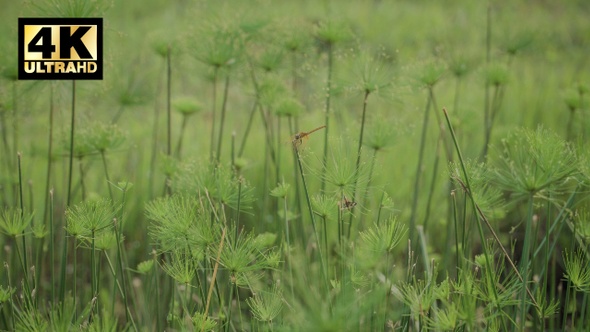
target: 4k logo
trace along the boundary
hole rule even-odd
[[[19,18],[19,79],[90,79],[101,80],[103,76],[102,41],[103,35],[102,18]]]

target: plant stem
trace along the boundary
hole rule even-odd
[[[226,233],[226,228],[224,227],[222,231],[222,234],[219,247],[217,254],[216,262],[214,267],[213,272],[211,279],[211,284],[215,282],[219,265],[219,262],[223,247]],[[211,285],[211,287],[209,287],[204,314],[204,317],[207,317],[211,300],[212,293],[214,287]],[[201,332],[205,331],[205,325],[206,321],[203,321],[203,325],[201,327]]]
[[[53,143],[53,122],[54,108],[53,87],[53,83],[50,83],[50,96],[49,119],[49,126],[48,143],[47,166],[46,174],[45,197],[44,211],[43,220],[44,225],[47,220],[48,207],[51,178]]]
[[[56,285],[55,278],[55,257],[54,234],[54,192],[52,188],[49,192],[49,202],[50,206],[49,217],[49,246],[50,260],[51,284]],[[53,303],[56,299],[55,296],[55,285],[51,288],[51,300]]]
[[[166,69],[167,63],[163,62],[160,74],[159,74],[157,86],[155,95],[153,124],[152,131],[152,149],[150,159],[149,177],[148,188],[149,198],[153,197],[154,178],[156,171],[156,163],[158,152],[158,142],[159,144],[158,135],[159,113],[160,108],[158,102],[160,93],[157,93],[161,90],[163,73]]]
[[[171,156],[172,151],[171,146],[171,87],[171,48],[169,45],[167,48],[166,58],[167,78],[167,89],[166,102],[167,124],[167,147],[166,151],[168,156]]]
[[[218,138],[217,149],[217,153],[216,157],[217,163],[219,163],[221,154],[221,150],[223,134],[227,104],[228,95],[230,78],[230,74],[228,71],[225,82],[223,99],[222,104],[221,113],[220,126]]]
[[[428,98],[424,113],[422,129],[420,145],[419,149],[418,162],[416,170],[416,174],[414,184],[413,196],[411,213],[409,227],[409,238],[412,242],[414,239],[414,234],[416,226],[416,219],[418,200],[419,195],[420,183],[425,146],[429,117],[429,111],[432,99]]]
[[[361,159],[361,155],[364,133],[367,106],[368,102],[368,98],[370,94],[370,90],[365,90],[363,101],[361,126],[359,138],[359,143],[357,152],[357,156],[355,170],[355,175],[352,196],[351,200],[356,201],[356,191],[358,183],[358,174],[360,166]],[[347,238],[350,239],[352,226],[353,216],[352,212],[354,208],[354,205],[351,209],[351,211],[347,233]]]
[[[243,154],[246,142],[250,132],[255,112],[258,107],[258,97],[256,97],[256,99],[251,110],[249,115],[248,120],[246,127],[240,146],[240,151],[239,149],[238,157],[241,157]]]
[[[111,187],[111,181],[109,176],[107,164],[106,159],[105,152],[106,151],[102,150],[100,152],[103,164],[105,175],[107,181],[107,185],[109,193],[110,198],[114,203],[114,199]]]
[[[214,139],[215,135],[216,111],[217,88],[217,83],[219,68],[220,67],[216,66],[214,68],[213,80],[212,101],[212,124],[211,128],[210,147],[210,160],[213,161],[214,159],[214,155],[213,155],[215,147],[215,143]]]
[[[324,280],[325,288],[327,292],[329,289],[329,285],[326,272],[326,267],[325,265],[319,238],[317,231],[315,219],[315,215],[314,215],[308,190],[303,170],[301,159],[298,148],[294,144],[293,147],[296,154],[300,172],[303,188],[305,195],[307,203],[311,221],[316,241],[318,245],[317,247],[319,252],[321,268],[322,276]]]
[[[182,122],[178,141],[176,149],[176,156],[180,161],[181,157],[181,152],[182,144],[187,123],[188,123],[188,116],[184,114],[182,116]]]
[[[369,170],[369,174],[365,191],[364,190],[363,201],[363,206],[368,210],[370,210],[369,201],[369,189],[371,185],[373,177],[374,168],[376,161],[376,157],[378,149],[373,149],[373,154],[371,158],[371,162]],[[365,214],[361,214],[360,224],[364,224],[363,223],[365,219]]]
[[[286,195],[283,200],[284,202],[284,208],[285,214],[284,212],[285,222],[285,237],[287,245],[286,252],[286,258],[289,270],[290,278],[290,282],[291,298],[292,302],[294,300],[293,275],[292,266],[292,262],[290,252],[291,248],[290,241],[289,226],[289,222],[287,212],[287,200]]]
[[[69,166],[69,173],[67,201],[67,207],[69,207],[71,202],[71,196],[72,176],[73,172],[74,144],[75,119],[75,111],[76,89],[76,81],[72,79],[72,93],[71,116],[70,140]],[[63,297],[61,300],[63,301]]]
[[[530,193],[528,201],[528,211],[527,215],[525,235],[524,240],[523,251],[521,261],[521,273],[523,280],[523,284],[521,294],[520,317],[520,329],[524,331],[526,320],[526,293],[529,271],[530,248],[531,238],[533,236],[532,231],[533,207],[533,193]]]
[[[328,140],[330,112],[331,88],[332,81],[333,61],[333,43],[328,43],[328,64],[327,75],[326,88],[325,111],[325,117],[324,144],[323,165],[327,165],[328,153]],[[325,192],[326,182],[324,177],[322,177],[321,186],[321,193]]]

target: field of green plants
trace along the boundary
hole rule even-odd
[[[448,1],[366,0],[286,1],[45,0],[39,1],[2,1],[0,20],[0,331],[492,331],[588,331],[590,327],[590,3],[586,1]],[[17,76],[17,17],[104,17],[104,81],[18,81]]]

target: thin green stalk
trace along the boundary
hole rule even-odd
[[[217,163],[219,163],[221,154],[221,150],[223,134],[227,104],[228,95],[230,78],[230,74],[228,71],[225,82],[223,99],[222,103],[221,112],[220,126],[218,138],[217,149],[217,153],[216,157]]]
[[[492,31],[491,23],[491,5],[488,4],[486,20],[486,68],[489,67],[491,59],[491,29]],[[490,126],[490,114],[489,95],[490,93],[489,88],[489,84],[486,80],[485,86],[484,109],[484,142],[487,141],[487,133]],[[485,156],[485,153],[487,153],[487,145],[484,145],[484,152],[481,156]]]
[[[230,288],[228,297],[227,320],[225,326],[225,332],[229,332],[230,322],[231,322],[232,310],[232,306],[233,296],[235,285],[233,285],[230,281]]]
[[[215,66],[214,68],[212,88],[213,88],[212,93],[212,124],[211,128],[210,147],[210,160],[213,161],[214,159],[215,140],[214,141],[215,135],[216,113],[217,86],[217,81],[218,77],[219,67]]]
[[[454,192],[450,195],[452,196],[453,208],[453,217],[455,233],[455,239],[456,261],[456,275],[458,278],[459,274],[460,269],[461,271],[462,262],[460,258],[459,243],[459,234],[457,225],[458,225],[457,211],[456,196]]]
[[[49,241],[50,263],[51,281],[51,285],[56,285],[55,278],[55,257],[54,234],[54,192],[52,188],[49,192],[49,205],[50,203],[49,210],[50,208],[49,215]],[[56,300],[55,295],[55,287],[51,287],[51,301],[53,302]]]
[[[222,233],[219,247],[217,255],[216,262],[214,266],[213,273],[211,278],[213,283],[215,282],[219,265],[219,262],[224,243],[224,241],[226,233],[226,228],[224,227],[222,231]],[[211,300],[212,292],[214,287],[212,285],[209,289],[207,297],[205,309],[204,314],[205,317],[207,317]],[[201,328],[201,332],[203,332],[205,328],[205,322],[203,322],[203,324]]]
[[[526,320],[526,307],[527,309],[526,300],[526,293],[529,271],[530,250],[531,244],[532,230],[533,208],[533,193],[530,193],[528,201],[528,211],[527,215],[525,235],[524,240],[523,251],[521,261],[521,273],[523,280],[523,284],[521,294],[520,317],[520,327],[521,331],[524,331]]]
[[[11,295],[8,300],[8,301],[10,305],[10,309],[11,313],[10,314],[12,326],[14,330],[16,326],[15,321],[15,310],[14,312],[15,305],[13,301],[13,296]],[[9,291],[13,289],[12,286],[10,275],[10,270],[8,262],[4,262],[4,266],[6,270],[8,285],[8,289]],[[18,247],[17,244],[16,247]]]
[[[127,283],[125,280],[125,276],[122,257],[121,238],[121,232],[122,232],[121,228],[118,224],[118,220],[116,218],[114,221],[115,232],[117,240],[117,259],[118,263],[117,267],[121,280],[122,289],[123,293],[123,302],[124,302],[126,318],[127,322],[131,322],[135,326],[133,319],[130,314],[128,303],[128,298]]]
[[[87,200],[86,199],[86,190],[85,183],[84,178],[85,180],[85,174],[83,162],[83,157],[79,156],[81,157],[78,157],[78,163],[80,174],[80,178],[79,183],[81,192],[82,200],[83,201]]]
[[[285,214],[284,212],[285,222],[285,237],[287,245],[286,256],[287,263],[289,269],[290,279],[291,300],[294,300],[293,275],[292,266],[292,262],[290,252],[291,248],[290,241],[289,226],[289,222],[287,212],[287,200],[286,195],[283,199],[284,203],[284,208]]]
[[[182,122],[180,132],[176,149],[176,155],[179,160],[181,159],[181,150],[185,132],[186,126],[188,122],[188,117],[185,113],[182,116]]]
[[[70,141],[69,165],[68,186],[67,203],[67,207],[69,207],[71,202],[71,195],[72,179],[73,169],[74,147],[74,143],[75,121],[75,111],[76,89],[76,80],[72,80],[72,93],[71,116]],[[61,299],[62,304],[63,302],[63,295]]]
[[[153,254],[152,258],[154,262],[154,268],[153,277],[155,286],[156,294],[156,298],[160,300],[161,293],[160,293],[158,269],[157,254],[155,250],[152,250]],[[158,331],[162,331],[162,326],[161,317],[162,315],[159,303],[161,301],[155,301],[156,311],[155,315],[156,323],[156,327]]]
[[[581,311],[580,309],[581,314],[580,319],[581,324],[580,328],[583,329],[584,329],[585,325],[584,323],[588,324],[588,323],[585,319],[586,311],[588,303],[588,292],[583,292],[582,302]]]
[[[54,112],[53,83],[50,83],[50,96],[49,119],[48,147],[47,162],[46,178],[45,189],[45,201],[44,208],[43,223],[45,224],[47,220],[48,205],[51,180],[52,161],[53,145],[53,118]],[[52,282],[53,285],[53,279]],[[53,286],[52,289],[53,292]]]
[[[72,237],[74,241],[73,252],[73,275],[72,290],[73,296],[74,316],[74,321],[77,320],[77,285],[77,236]]]
[[[371,158],[371,163],[370,165],[368,178],[366,188],[364,192],[363,199],[363,206],[368,210],[370,210],[369,201],[369,189],[371,186],[372,181],[373,177],[374,168],[376,161],[377,149],[373,149],[373,154]],[[361,214],[360,224],[364,224],[365,216],[365,214]]]
[[[230,157],[231,159],[231,166],[235,173],[235,145],[236,133],[234,130],[232,133]]]
[[[381,214],[383,207],[383,200],[385,196],[385,191],[383,191],[382,194],[380,201],[380,202],[377,215],[377,222],[376,220],[377,226],[380,226],[380,220]]]
[[[111,186],[111,181],[109,176],[107,164],[106,159],[105,152],[106,151],[102,150],[100,152],[103,164],[105,175],[107,181],[107,185],[111,201],[114,201],[114,199]]]
[[[294,165],[293,170],[293,180],[295,184],[295,200],[294,204],[296,208],[296,215],[301,216],[303,208],[302,207],[300,188],[300,181],[298,176],[297,167],[298,169],[297,162],[297,156],[294,150],[293,153],[293,161]],[[302,222],[297,222],[298,227],[297,229],[299,234],[299,238],[300,238],[302,242],[302,246],[304,245],[303,238],[303,232],[304,234]],[[290,131],[292,133],[297,132],[293,126],[293,122],[291,117],[288,117]],[[325,219],[324,222],[325,224]]]
[[[159,99],[160,93],[157,93],[161,90],[163,73],[166,68],[166,62],[163,62],[155,93],[154,112],[152,131],[152,148],[151,152],[150,161],[148,189],[149,197],[151,198],[153,194],[154,181],[154,177],[156,173],[156,161],[158,153],[158,145],[159,141],[158,136],[159,114],[160,109],[158,101]]]
[[[256,97],[255,101],[249,115],[248,120],[244,134],[241,143],[238,155],[238,157],[242,157],[245,148],[246,142],[250,132],[252,123],[253,121],[254,115],[258,107],[258,97]]]
[[[277,133],[276,137],[277,151],[276,158],[277,156],[277,161],[275,164],[275,174],[277,184],[280,180],[280,176],[281,146],[282,145],[281,138],[281,118],[282,117],[278,116],[276,117],[277,121]]]
[[[363,141],[365,124],[368,100],[371,90],[365,90],[363,101],[363,105],[361,125],[357,155],[355,171],[355,178],[352,193],[352,198],[353,202],[356,198],[356,192],[358,181],[358,174],[360,166],[361,158],[361,154]],[[347,234],[347,238],[350,240],[353,217],[352,212],[349,219],[349,222]],[[355,209],[353,206],[351,210]]]
[[[471,203],[474,213],[479,212],[482,217],[483,215],[476,205],[475,201],[471,193],[471,188],[468,175],[465,166],[462,154],[452,126],[446,110],[443,107],[443,111],[446,119],[447,125],[451,133],[452,137],[461,166],[465,180],[466,188],[466,194],[469,194]],[[495,279],[486,244],[486,239],[483,232],[483,228],[478,218],[476,221],[482,245],[482,248],[485,259],[485,272],[491,283],[494,282]],[[487,219],[484,219],[494,235],[497,243],[503,248],[499,240],[491,228]],[[493,295],[497,304],[498,302],[498,296],[496,288],[492,287]],[[511,262],[509,255],[507,259]],[[501,312],[501,307],[497,309]],[[504,324],[503,319],[501,324]]]
[[[171,83],[171,48],[172,47],[168,46],[166,56],[167,80],[166,113],[167,111],[167,149],[166,151],[168,156],[171,156],[172,151],[171,146],[172,142],[171,137]]]
[[[315,237],[320,258],[321,269],[322,277],[324,281],[324,285],[327,292],[329,289],[329,285],[326,272],[326,267],[324,263],[324,259],[321,247],[316,225],[314,212],[313,211],[309,194],[305,178],[302,164],[301,159],[298,148],[294,144],[293,147],[296,154],[300,172],[303,188],[307,203],[311,221]]]
[[[571,281],[568,280],[566,294],[564,305],[563,319],[562,322],[562,331],[566,331],[568,312],[568,308],[570,305],[570,294],[572,291],[572,285]],[[573,325],[574,313],[572,313],[572,327],[574,326]]]
[[[409,239],[412,240],[414,239],[414,234],[416,226],[417,209],[419,193],[421,176],[423,164],[424,155],[426,138],[429,119],[429,111],[432,99],[428,98],[427,104],[425,108],[423,120],[422,130],[419,151],[417,168],[416,169],[416,174],[414,184],[412,205],[411,212],[409,227]]]
[[[91,289],[92,297],[97,297],[98,295],[98,283],[97,270],[95,252],[96,249],[95,244],[95,231],[96,230],[92,229],[91,234],[91,283],[92,291]],[[95,314],[93,309],[91,314]],[[96,306],[92,307],[96,309]]]
[[[494,92],[491,103],[488,116],[489,118],[487,122],[487,126],[485,130],[484,144],[481,158],[484,160],[487,156],[493,127],[498,110],[500,108],[500,104],[501,86],[496,83],[494,90]]]
[[[436,183],[438,171],[438,166],[440,158],[440,143],[442,139],[442,134],[437,142],[435,155],[435,159],[433,165],[433,169],[431,182],[429,190],[428,195],[425,214],[423,224],[423,231],[426,232],[430,215],[430,212],[432,204],[432,199],[434,194]]]
[[[17,84],[17,80],[14,80],[12,85],[13,89],[12,88],[13,96],[13,132],[13,148],[12,153],[18,152],[19,148],[19,130],[18,107],[18,99]]]
[[[330,112],[331,88],[332,81],[333,61],[333,47],[332,43],[328,43],[328,60],[327,77],[326,88],[325,111],[325,117],[324,144],[323,165],[327,165],[328,155],[328,140]],[[325,178],[322,176],[321,187],[321,193],[325,192],[326,184]]]
[[[21,218],[24,218],[24,204],[23,195],[22,178],[22,174],[21,159],[22,155],[19,151],[17,154],[18,175],[19,191],[19,197],[21,213]],[[22,234],[23,257],[22,256],[23,262],[23,271],[25,278],[25,284],[27,292],[31,291],[29,286],[28,267],[27,258],[26,241],[25,230],[23,230],[21,236]]]
[[[272,140],[272,127],[269,123],[270,120],[267,117],[265,113],[262,105],[258,102],[257,103],[258,109],[260,113],[262,118],[265,131],[265,136],[267,143],[270,147],[270,154],[272,162],[276,163],[274,150]],[[251,78],[255,91],[257,101],[261,100],[260,99],[259,85],[258,85],[254,71],[254,67],[250,61],[248,61],[250,69],[250,74]]]

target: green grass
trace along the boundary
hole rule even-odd
[[[0,330],[362,331],[590,330],[589,98],[590,6],[581,0],[560,4],[517,1],[443,3],[402,1],[238,2],[148,0],[143,2],[48,0],[34,4],[10,2],[0,16],[7,23],[0,28],[0,207]],[[105,77],[103,81],[16,81],[16,17],[85,15],[105,17]],[[326,126],[298,142],[293,135]]]

